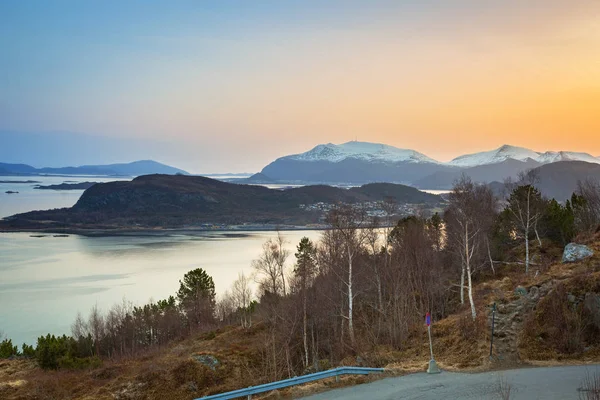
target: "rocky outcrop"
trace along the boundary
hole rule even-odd
[[[552,279],[540,285],[528,287],[518,286],[514,289],[515,298],[511,301],[498,304],[496,309],[495,320],[493,362],[499,366],[514,366],[522,363],[519,353],[519,336],[523,329],[523,325],[526,317],[536,306],[540,300],[550,292],[556,284]],[[490,311],[487,318],[491,319],[492,314]]]
[[[590,257],[594,254],[593,250],[588,247],[584,245],[574,243],[570,243],[565,247],[562,259],[563,263],[577,262]]]

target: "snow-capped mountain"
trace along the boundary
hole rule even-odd
[[[562,161],[582,161],[592,163],[600,163],[600,158],[594,157],[589,154],[581,152],[571,152],[563,151],[555,152],[549,151],[542,154],[538,157],[537,161],[544,164]]]
[[[586,153],[561,151],[557,152],[549,151],[541,153],[525,148],[507,145],[504,145],[499,148],[494,150],[459,156],[446,164],[464,168],[501,163],[510,159],[524,162],[529,161],[534,161],[540,164],[546,164],[561,161],[582,161],[592,163],[600,163],[599,159]]]
[[[338,145],[330,143],[318,145],[307,152],[280,157],[263,168],[260,175],[262,180],[287,183],[360,184],[371,182],[390,182],[410,184],[429,189],[451,187],[453,181],[465,173],[478,182],[500,181],[508,177],[515,177],[522,171],[561,161],[583,161],[589,163],[600,164],[600,158],[596,158],[586,153],[560,151],[556,152],[549,151],[542,153],[521,147],[505,145],[494,150],[460,156],[447,163],[437,161],[415,150],[397,148],[389,145],[374,143],[352,141]]]
[[[439,171],[453,168],[428,157],[414,150],[402,149],[383,144],[353,141],[337,145],[329,143],[319,145],[304,153],[281,157],[266,166],[260,173],[265,176],[276,181],[312,183],[327,183],[331,184],[344,183],[360,184],[370,182],[386,182],[407,183]]]
[[[450,161],[448,164],[459,167],[470,167],[500,163],[510,159],[521,161],[527,161],[528,159],[537,160],[541,154],[525,148],[507,145],[504,145],[499,148],[494,150],[470,154],[460,156]]]
[[[318,145],[312,149],[304,153],[288,156],[289,159],[300,161],[325,161],[335,163],[351,158],[365,161],[390,162],[399,162],[430,163],[439,164],[439,162],[423,154],[413,150],[397,148],[389,145],[365,142],[352,141],[338,145],[330,143]]]

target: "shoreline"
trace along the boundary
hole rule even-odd
[[[76,235],[88,237],[116,237],[139,236],[169,236],[173,235],[198,236],[211,232],[243,232],[290,231],[315,231],[328,229],[326,225],[317,225],[313,226],[305,225],[258,225],[252,226],[248,225],[244,226],[233,225],[231,226],[221,226],[213,228],[201,227],[167,228],[117,228],[113,229],[75,228],[58,228],[36,229],[0,229],[0,234],[19,233],[59,235]]]

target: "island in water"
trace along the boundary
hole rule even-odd
[[[34,189],[47,190],[86,190],[94,185],[99,182],[89,182],[85,182],[73,183],[67,183],[67,182],[60,184],[44,185],[38,185],[34,187]]]
[[[426,193],[405,185],[386,183],[374,183],[348,189],[322,185],[298,187],[284,190],[272,189],[263,186],[234,184],[199,176],[171,175],[145,175],[131,180],[95,184],[87,189],[73,207],[53,210],[29,212],[8,217],[0,222],[0,231],[28,231],[65,232],[106,231],[110,232],[167,229],[255,229],[281,227],[316,227],[324,224],[325,214],[337,204],[360,204],[371,217],[384,215],[381,205],[384,200],[395,204],[395,215],[409,215],[428,210],[441,209],[445,199],[437,195]]]

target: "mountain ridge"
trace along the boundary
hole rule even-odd
[[[47,174],[60,175],[90,175],[113,176],[135,176],[158,173],[171,174],[181,174],[188,175],[189,173],[183,170],[152,160],[139,160],[127,163],[120,163],[101,165],[88,165],[59,167],[55,168],[51,167],[36,168],[26,164],[18,164],[0,163],[0,170],[3,174],[14,175],[43,175]]]
[[[414,150],[398,148],[384,144],[354,141],[337,145],[330,143],[318,145],[303,153],[289,155],[278,158],[264,167],[260,172],[255,181],[281,183],[365,184],[369,182],[382,181],[406,184],[429,189],[447,189],[457,177],[464,173],[470,174],[478,181],[489,182],[515,176],[521,171],[556,162],[577,161],[600,164],[600,159],[584,152],[555,151],[537,152],[523,147],[504,145],[492,150],[462,155],[448,162],[440,162]]]

